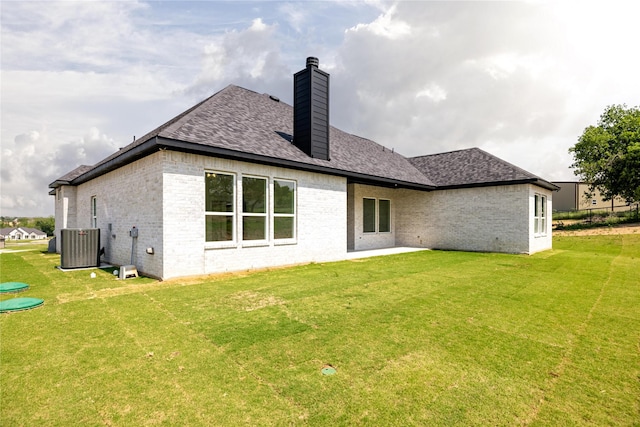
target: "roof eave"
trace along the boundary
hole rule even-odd
[[[50,183],[48,187],[54,189],[55,189],[63,185],[70,185],[70,181],[64,180],[55,180],[54,182]]]
[[[547,181],[537,178],[529,178],[525,179],[502,181],[496,181],[482,182],[463,184],[447,185],[437,186],[437,190],[459,189],[466,188],[472,188],[496,186],[512,185],[525,184],[532,184],[553,191],[558,191],[559,187]]]
[[[168,149],[181,152],[212,156],[273,166],[284,167],[293,169],[344,177],[356,182],[381,185],[397,188],[408,188],[426,191],[436,190],[436,186],[375,176],[318,165],[238,151],[218,147],[196,144],[189,142],[156,136],[110,160],[101,164],[70,181],[55,180],[49,187],[55,188],[61,185],[78,185],[105,174],[162,149]]]
[[[202,155],[213,155],[217,157],[250,162],[305,171],[345,177],[353,181],[363,182],[361,183],[381,184],[389,187],[410,188],[428,191],[436,189],[436,187],[431,185],[410,182],[383,177],[369,175],[351,171],[342,170],[320,165],[305,163],[279,158],[270,157],[258,154],[237,151],[224,148],[195,144],[179,140],[160,137],[158,139],[158,145],[162,148]]]

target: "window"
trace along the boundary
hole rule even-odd
[[[243,213],[242,218],[243,236],[243,240],[265,240],[266,236],[267,212],[266,208],[267,204],[267,180],[264,178],[250,177],[242,177],[242,205]]]
[[[98,228],[97,221],[97,201],[96,196],[92,196],[94,197],[91,197],[91,227],[94,228]]]
[[[296,182],[292,180],[280,179],[273,179],[273,195],[272,204],[268,190],[270,182],[268,178],[251,176],[242,176],[241,180],[234,173],[225,173],[206,171],[205,176],[205,242],[229,242],[233,245],[240,239],[251,246],[264,244],[270,237],[269,225],[273,228],[273,240],[296,239]],[[241,188],[236,191],[236,187],[241,181]]]
[[[235,182],[234,175],[211,172],[205,173],[205,214],[206,242],[227,241],[234,241],[235,205]]]
[[[364,198],[363,201],[363,233],[374,233],[376,230],[376,199]]]
[[[383,199],[363,198],[363,233],[386,233],[391,232],[391,200]]]
[[[391,223],[390,200],[380,199],[379,202],[378,230],[380,233],[389,232],[391,231]]]
[[[295,193],[296,183],[292,181],[275,179],[274,184],[273,230],[274,232],[274,239],[291,239],[295,238]]]
[[[546,200],[546,196],[538,194],[536,193],[534,203],[535,203],[534,210],[534,233],[538,235],[542,235],[546,234],[547,226]]]

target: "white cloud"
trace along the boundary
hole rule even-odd
[[[421,90],[416,93],[415,97],[418,98],[425,97],[436,103],[443,101],[447,99],[447,93],[445,89],[439,85],[434,82],[430,83]]]
[[[354,26],[347,34],[339,56],[347,82],[331,83],[339,87],[338,116],[355,132],[389,146],[406,155],[418,155],[474,146],[480,146],[526,169],[552,179],[572,179],[568,151],[586,125],[593,124],[606,104],[624,102],[636,106],[640,101],[640,88],[633,83],[632,73],[640,74],[637,56],[629,53],[640,34],[637,26],[617,27],[610,36],[606,28],[599,28],[599,23],[615,26],[613,17],[621,16],[620,10],[600,20],[595,18],[605,11],[584,14],[574,8],[557,11],[552,3],[516,3],[398,2],[390,20],[406,23],[411,30],[398,39],[380,37],[367,25]],[[583,40],[578,35],[588,31],[594,33]],[[601,55],[597,45],[607,52]]]
[[[395,17],[396,13],[396,6],[394,5],[384,12],[374,21],[370,23],[359,24],[354,27],[347,30],[347,31],[358,32],[369,32],[374,35],[384,37],[393,40],[401,39],[410,34],[411,32],[411,27],[407,22]]]
[[[220,88],[232,83],[257,90],[261,89],[255,85],[278,87],[283,87],[287,84],[288,68],[282,59],[280,52],[280,46],[276,36],[277,24],[269,25],[265,24],[261,18],[255,18],[248,29],[229,31],[220,36],[214,37],[212,41],[204,47],[202,69],[194,84],[188,89],[188,93],[198,94],[201,98],[212,94],[212,88]]]
[[[286,21],[295,31],[299,33],[303,32],[305,26],[307,22],[309,16],[307,11],[300,4],[290,3],[284,3],[279,5],[279,11],[283,14]]]
[[[52,207],[53,202],[47,194],[47,187],[50,182],[81,164],[92,164],[112,153],[117,149],[115,141],[107,136],[96,128],[92,127],[81,136],[73,140],[53,145],[46,130],[32,130],[16,136],[12,142],[3,143],[2,174],[2,199],[1,203],[2,215],[20,215],[16,211],[26,209],[41,215],[46,214],[42,206]]]

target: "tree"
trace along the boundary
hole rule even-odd
[[[35,221],[35,228],[39,229],[44,232],[49,236],[53,235],[55,227],[55,218],[53,217],[48,217],[46,218],[40,218]]]
[[[624,198],[628,202],[640,202],[640,107],[633,107],[629,108],[625,105],[613,105],[606,108],[597,125],[587,127],[579,138],[575,146],[569,149],[575,159],[571,167],[575,168],[575,175],[580,176],[581,180],[590,184],[590,192],[597,188],[605,200],[610,200],[617,196]]]

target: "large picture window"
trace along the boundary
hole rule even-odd
[[[235,175],[210,172],[205,173],[205,206],[206,242],[229,241],[234,241],[235,203]]]
[[[231,242],[234,246],[238,241],[251,242],[248,246],[262,245],[270,239],[287,243],[296,238],[297,185],[295,181],[284,179],[272,179],[273,197],[269,195],[270,181],[267,177],[244,176],[240,179],[235,174],[207,171],[205,175],[205,242]],[[273,231],[271,238],[270,226]]]
[[[546,234],[547,226],[547,199],[545,195],[536,194],[534,202],[535,203],[534,210],[534,233],[538,235],[542,235]]]
[[[274,232],[274,239],[291,239],[295,238],[295,223],[296,185],[294,181],[275,179],[274,184],[273,230]]]
[[[243,212],[242,216],[243,232],[243,240],[265,240],[267,235],[266,233],[267,217],[267,181],[265,178],[251,177],[242,177],[242,202]]]

